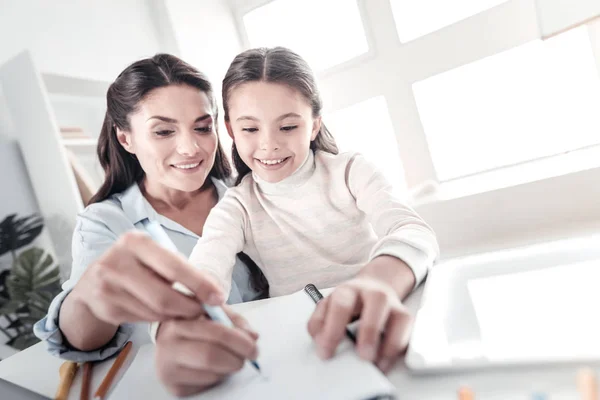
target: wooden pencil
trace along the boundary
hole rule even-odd
[[[584,368],[578,371],[577,380],[577,386],[582,400],[598,400],[599,398],[598,382],[597,381],[596,373],[593,369],[589,368]]]
[[[78,364],[74,362],[70,361],[66,361],[60,365],[59,372],[60,380],[59,385],[55,397],[56,400],[67,400],[69,392],[73,382],[75,376],[78,369]]]
[[[128,341],[115,360],[113,364],[101,383],[96,392],[94,396],[95,399],[104,399],[108,392],[111,384],[115,377],[126,360],[127,356],[130,351],[132,346],[132,342]]]
[[[80,400],[89,400],[90,394],[91,382],[93,366],[93,362],[85,362],[83,365],[83,370],[82,383],[80,395]]]

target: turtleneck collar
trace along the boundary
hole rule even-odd
[[[308,180],[313,174],[315,167],[314,154],[312,150],[309,150],[307,157],[302,164],[296,171],[286,178],[278,182],[274,183],[268,182],[260,178],[257,174],[253,172],[252,176],[260,191],[266,194],[271,194],[275,195],[288,193],[298,188],[308,181]]]

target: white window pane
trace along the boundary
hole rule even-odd
[[[398,34],[401,42],[407,42],[442,28],[503,3],[508,0],[395,0],[391,0],[392,11],[396,24]]]
[[[553,155],[595,144],[600,142],[600,81],[586,27],[581,27],[545,42],[535,41],[496,55],[455,69],[414,84],[413,89],[419,112],[438,177],[442,181],[483,171]]]
[[[368,51],[368,46],[359,10],[356,1],[344,0],[275,0],[244,15],[243,20],[251,47],[269,47],[282,46],[287,47],[303,56],[314,70],[322,70],[344,62]]]
[[[406,189],[404,171],[399,156],[398,147],[386,101],[382,95],[359,103],[325,116],[323,120],[335,139],[341,151],[358,151],[378,167],[388,180],[392,183],[399,194]]]

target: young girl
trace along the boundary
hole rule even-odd
[[[237,183],[212,210],[204,226],[203,232],[190,257],[191,263],[214,274],[228,293],[231,284],[235,255],[243,251],[257,263],[267,278],[271,296],[286,295],[300,290],[310,282],[321,288],[338,286],[327,299],[319,304],[309,323],[309,331],[317,343],[322,358],[330,358],[343,337],[346,324],[357,314],[361,317],[358,334],[358,352],[364,358],[376,362],[385,372],[406,346],[411,318],[398,299],[407,295],[423,278],[438,255],[438,247],[434,233],[414,211],[393,195],[392,187],[378,170],[360,155],[353,152],[339,154],[334,139],[321,121],[322,104],[312,71],[302,58],[288,49],[279,48],[247,50],[234,59],[223,81],[223,100],[227,130],[234,141],[232,158],[239,173]],[[379,332],[384,330],[387,334],[381,344]]]

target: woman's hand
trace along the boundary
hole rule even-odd
[[[220,382],[226,377],[242,368],[246,359],[254,359],[258,356],[256,342],[258,335],[249,328],[245,320],[225,306],[223,307],[237,328],[230,328],[212,321],[203,315],[197,318],[185,320],[177,319],[163,322],[158,330],[155,361],[159,377],[165,386],[176,396],[188,396],[205,390]]]
[[[388,256],[379,256],[366,266],[357,277],[337,286],[331,294],[319,302],[308,324],[308,331],[315,341],[320,356],[326,359],[332,357],[345,334],[345,327],[356,317],[360,317],[357,338],[357,351],[364,360],[374,361],[383,372],[388,372],[407,346],[413,319],[411,314],[401,302],[401,297],[410,291],[414,285],[414,276],[411,269],[399,259]]]
[[[101,347],[112,338],[120,324],[139,321],[163,321],[175,318],[193,318],[202,314],[203,310],[199,301],[214,305],[222,304],[225,300],[225,296],[214,278],[190,265],[182,256],[173,253],[156,244],[149,236],[141,232],[132,231],[125,234],[101,257],[88,267],[62,305],[59,320],[60,328],[72,346],[85,351]],[[188,297],[174,290],[171,286],[176,281],[183,282],[195,294],[196,299]]]

